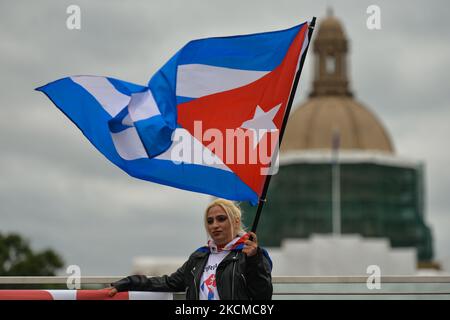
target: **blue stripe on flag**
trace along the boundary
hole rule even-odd
[[[51,101],[79,128],[92,144],[110,160],[114,163],[118,164],[124,161],[118,154],[114,146],[109,129],[108,122],[112,117],[106,112],[92,95],[79,85],[75,83],[69,78],[63,78],[36,89],[46,94]]]
[[[164,120],[170,127],[175,128],[177,125],[176,119],[177,119],[176,85],[177,63],[179,52],[178,52],[160,69],[156,72],[149,82],[148,85],[153,95],[162,116],[163,116]]]
[[[246,35],[200,39],[189,42],[179,53],[178,64],[201,64],[247,70],[264,71],[270,71],[276,68],[282,61],[290,45],[304,23],[300,25],[284,30]]]
[[[234,173],[227,171],[205,166],[185,163],[177,164],[169,160],[155,159],[147,159],[126,160],[120,157],[115,148],[107,122],[112,118],[89,92],[68,78],[63,78],[36,89],[46,94],[50,99],[83,133],[94,146],[107,158],[130,175],[137,178],[167,185],[182,189],[209,194],[219,197],[241,201],[250,201],[253,205],[257,204],[258,198],[257,194],[239,179]],[[129,90],[139,89],[139,86],[127,86]]]
[[[177,97],[177,105],[179,104],[188,102],[194,100],[195,98],[188,97],[178,96]]]
[[[162,115],[158,115],[147,119],[137,121],[134,124],[141,140],[144,146],[148,155],[152,158],[164,152],[169,148],[172,143],[171,137],[173,132],[175,128],[171,128],[167,126],[167,124],[163,119]]]
[[[146,86],[144,86],[124,81],[109,77],[107,77],[108,81],[120,92],[126,95],[131,96],[131,94],[135,93],[142,92],[148,89]]]
[[[234,173],[227,171],[200,165],[182,163],[178,165],[169,160],[154,159],[141,159],[129,161],[128,169],[128,173],[133,176],[142,179],[175,187],[182,189],[209,194],[219,197],[241,201],[249,201],[253,206],[258,203],[258,195],[239,179]]]

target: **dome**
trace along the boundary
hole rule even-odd
[[[312,90],[307,101],[292,112],[287,125],[281,148],[282,152],[294,150],[317,149],[331,149],[334,134],[339,133],[339,149],[356,150],[367,150],[380,151],[393,154],[394,149],[389,136],[381,123],[373,113],[353,98],[353,94],[350,89],[347,73],[347,53],[348,47],[346,37],[341,22],[329,11],[327,17],[320,21],[317,35],[313,41],[315,70]]]
[[[342,25],[339,20],[335,17],[333,16],[331,12],[329,12],[327,17],[321,21],[321,22],[319,26],[317,34],[317,38],[326,39],[326,38],[331,39],[344,39],[345,37]]]
[[[283,139],[281,150],[283,152],[295,150],[314,149],[331,149],[334,131],[338,131],[340,136],[340,149],[347,149],[370,150],[394,153],[393,146],[387,133],[380,122],[373,113],[351,97],[335,96],[323,96],[311,98],[295,110],[290,116]]]

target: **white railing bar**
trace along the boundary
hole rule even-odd
[[[450,291],[448,292],[411,292],[386,292],[388,291],[380,292],[376,291],[358,292],[341,292],[343,291],[335,292],[319,292],[313,291],[307,292],[304,291],[300,292],[275,292],[272,294],[276,296],[281,295],[337,295],[346,295],[344,296],[353,295],[450,295]]]
[[[366,283],[368,278],[364,276],[277,276],[272,279],[273,284],[315,284],[326,283],[331,284]],[[31,276],[0,276],[0,284],[66,284],[69,277],[65,276],[57,276],[47,277],[43,276],[39,277]],[[383,276],[379,279],[381,283],[450,283],[450,276]],[[108,284],[123,278],[122,276],[83,276],[80,280],[81,284]]]
[[[368,276],[291,276],[279,276],[277,277],[273,277],[273,283],[319,283],[334,283],[338,284],[353,283],[366,283],[368,279]],[[450,283],[450,276],[380,276],[380,283]]]

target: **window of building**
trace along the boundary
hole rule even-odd
[[[336,70],[336,58],[333,56],[330,55],[326,57],[325,64],[326,73],[329,74],[334,74]]]

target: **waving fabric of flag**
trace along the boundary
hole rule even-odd
[[[234,200],[247,201],[254,205],[258,202],[266,176],[264,172],[270,165],[270,160],[278,142],[278,132],[281,127],[299,63],[308,43],[308,22],[289,29],[249,35],[212,38],[191,41],[182,48],[152,77],[147,85],[139,85],[109,77],[80,75],[63,78],[36,89],[46,94],[59,109],[70,118],[96,148],[108,159],[132,176],[157,183]]]

